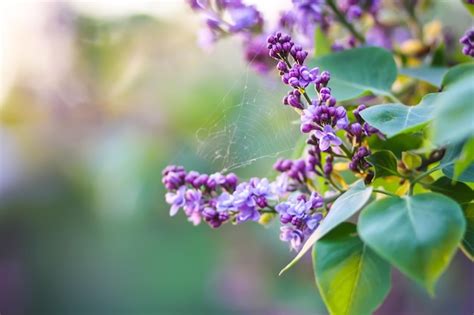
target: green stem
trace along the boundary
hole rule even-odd
[[[343,150],[346,155],[348,159],[352,159],[352,155],[350,150],[348,149],[344,143],[342,143],[340,147],[341,147],[342,151]]]
[[[337,7],[337,6],[333,0],[328,0],[326,1],[328,5],[332,10],[334,12],[338,19],[348,31],[362,43],[365,43],[365,39],[363,35],[356,30],[350,22],[346,19],[344,15]]]
[[[410,183],[409,195],[412,195],[415,186],[420,180],[434,172],[438,170],[439,170],[439,166],[438,166],[426,171],[413,179]]]
[[[343,192],[343,189],[338,186],[330,177],[331,176],[327,176],[326,178],[330,184],[333,188],[340,192]]]
[[[310,98],[306,92],[304,88],[301,88],[299,89],[301,93],[304,97],[308,103],[308,105],[312,105],[311,99]]]

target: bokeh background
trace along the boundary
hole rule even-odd
[[[294,255],[278,238],[278,226],[264,227],[251,223],[212,230],[205,225],[194,227],[181,215],[170,219],[161,182],[161,170],[170,162],[203,172],[231,170],[243,177],[271,175],[271,165],[276,156],[290,157],[298,142],[294,115],[279,104],[285,92],[275,76],[258,76],[241,57],[239,39],[225,39],[210,50],[202,50],[197,43],[198,20],[181,0],[145,1],[3,1],[0,6],[0,315],[33,314],[327,314],[315,287],[309,258],[280,278],[277,273]],[[420,288],[393,270],[393,291],[377,314],[472,314],[474,310],[474,267],[459,253],[438,285],[436,298],[432,299]],[[281,0],[256,3],[269,15],[288,5],[290,1]],[[457,12],[448,1],[440,14],[448,21]]]

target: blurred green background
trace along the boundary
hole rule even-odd
[[[241,58],[239,39],[227,39],[218,43],[212,51],[203,51],[196,43],[197,18],[179,1],[152,1],[152,8],[161,14],[144,14],[131,10],[113,14],[102,8],[101,15],[83,8],[68,2],[12,2],[4,8],[2,28],[4,57],[0,87],[0,314],[327,314],[315,288],[309,258],[280,278],[277,273],[294,255],[278,238],[278,226],[265,228],[251,223],[212,230],[205,225],[193,227],[182,214],[169,218],[160,171],[170,162],[203,172],[231,170],[243,177],[271,175],[271,165],[277,156],[290,157],[298,141],[298,126],[293,123],[295,116],[279,104],[285,90],[275,76],[262,77],[255,74]],[[394,270],[392,293],[377,314],[473,314],[474,270],[465,257],[458,255],[438,285],[436,299],[430,299],[424,291]]]

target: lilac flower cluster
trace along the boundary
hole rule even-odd
[[[474,57],[474,28],[470,28],[472,29],[467,30],[460,40],[460,43],[463,44],[462,53],[467,56]]]
[[[360,112],[367,107],[363,104],[358,106],[353,112],[356,122],[350,123],[345,107],[336,105],[336,100],[332,95],[329,87],[330,75],[327,71],[320,72],[318,68],[309,69],[304,64],[307,55],[301,47],[294,44],[289,35],[277,33],[268,37],[269,56],[278,60],[277,68],[283,82],[293,88],[283,100],[283,104],[291,106],[298,109],[301,116],[301,132],[309,134],[308,144],[314,146],[308,152],[308,160],[280,160],[273,166],[277,171],[286,173],[290,178],[303,182],[313,174],[329,178],[333,169],[334,156],[343,157],[351,160],[349,168],[353,171],[362,173],[371,166],[364,160],[371,152],[362,144],[365,138],[374,134],[382,136],[379,131],[368,124],[360,117]],[[314,88],[318,95],[316,99],[310,99],[306,91],[310,87]],[[323,166],[321,155],[322,151],[328,153]],[[352,146],[352,150],[347,149],[350,143]],[[290,56],[295,63],[290,64]],[[348,143],[343,140],[342,135],[347,139]],[[302,98],[306,100],[306,107]]]
[[[216,205],[216,201],[215,196],[218,190],[229,191],[234,191],[237,185],[238,179],[235,174],[231,173],[226,176],[216,173],[211,175],[203,174],[193,171],[187,173],[183,167],[171,165],[164,169],[162,173],[163,177],[162,181],[168,191],[166,195],[166,202],[171,205],[170,214],[173,217],[182,208],[189,220],[196,225],[200,223],[203,218],[207,222],[213,227],[217,227],[230,218],[229,213],[225,211],[211,215]]]
[[[197,224],[203,221],[215,229],[228,221],[238,224],[248,221],[260,221],[264,213],[278,215],[282,225],[280,239],[289,243],[292,249],[298,250],[320,223],[328,206],[320,195],[314,192],[313,179],[318,176],[323,178],[333,189],[340,190],[332,180],[335,158],[350,159],[349,167],[352,171],[364,174],[370,166],[365,159],[371,153],[363,142],[364,137],[379,132],[364,122],[359,112],[365,109],[365,105],[360,105],[353,111],[356,122],[350,123],[345,108],[337,105],[329,87],[330,75],[327,71],[320,72],[318,68],[309,69],[304,64],[308,54],[300,45],[295,45],[289,35],[277,33],[268,37],[268,55],[277,60],[277,66],[283,82],[292,88],[285,98],[283,103],[296,108],[301,115],[301,131],[309,135],[307,142],[309,146],[304,157],[295,160],[278,159],[273,168],[281,174],[272,182],[265,178],[252,178],[246,182],[240,182],[236,175],[232,173],[226,175],[219,173],[208,175],[192,171],[188,172],[181,166],[168,166],[163,171],[163,183],[168,191],[166,195],[166,202],[171,206],[170,215],[174,217],[181,208],[192,223]],[[307,94],[305,89],[314,88],[318,96],[312,101]]]
[[[237,223],[259,220],[263,209],[270,209],[288,190],[288,182],[286,176],[279,176],[275,182],[270,182],[266,179],[253,178],[246,182],[239,183],[236,175],[232,173],[226,175],[215,173],[211,175],[203,174],[194,171],[186,172],[183,167],[171,165],[165,168],[162,173],[163,177],[162,181],[168,191],[166,195],[166,202],[171,205],[170,215],[174,216],[181,208],[192,223],[198,224],[203,220],[213,227],[219,227],[222,223],[232,220]]]
[[[273,183],[265,178],[253,178],[246,182],[239,183],[236,175],[232,173],[226,175],[215,173],[211,175],[203,174],[194,171],[186,172],[183,167],[171,165],[165,168],[162,173],[163,177],[162,181],[168,191],[166,195],[166,201],[171,207],[169,212],[172,217],[182,208],[189,221],[196,225],[203,221],[209,224],[212,228],[216,228],[227,222],[231,221],[237,224],[248,221],[259,221],[263,213],[272,213],[278,215],[282,224],[280,239],[289,243],[292,249],[298,250],[303,242],[315,229],[324,216],[319,210],[324,204],[323,198],[315,193],[295,193],[285,201],[279,203],[280,199],[286,198],[289,192],[298,190],[297,185],[304,182],[303,178],[311,167],[303,160],[295,161],[283,160],[279,162],[282,173]],[[288,174],[292,174],[291,178]]]
[[[323,198],[318,193],[312,193],[309,197],[305,194],[294,194],[286,201],[279,204],[275,207],[280,216],[280,221],[282,224],[280,236],[281,241],[290,242],[290,248],[298,251],[307,238],[312,234],[323,218],[322,212],[320,211],[324,204]]]

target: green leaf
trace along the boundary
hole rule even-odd
[[[459,176],[455,176],[454,174],[454,170],[455,166],[451,164],[447,166],[442,170],[445,175],[450,178],[453,179],[463,182],[474,182],[474,163],[471,163]]]
[[[314,56],[317,57],[321,57],[330,53],[331,53],[331,44],[328,38],[324,32],[322,31],[320,27],[316,27],[315,32],[315,52]]]
[[[452,68],[447,72],[443,78],[442,87],[444,89],[448,89],[456,85],[460,82],[466,81],[466,79],[472,79],[474,64],[474,63],[464,63],[456,66]]]
[[[368,141],[370,149],[379,150],[387,150],[391,151],[399,158],[401,158],[402,152],[417,149],[421,147],[423,143],[423,133],[408,133],[406,134],[400,134],[390,138],[382,140],[376,135],[371,136]]]
[[[467,185],[461,182],[453,182],[450,178],[446,177],[441,177],[434,182],[430,184],[425,184],[424,186],[432,191],[440,193],[452,198],[461,204],[469,202],[474,199],[474,193],[472,189]]]
[[[315,246],[313,252],[313,261],[316,280],[317,285],[330,314],[345,315],[356,315],[371,314],[382,302],[389,292],[391,283],[390,274],[390,265],[364,244],[357,235],[355,225],[350,223],[343,223],[319,241]]]
[[[464,171],[470,167],[474,167],[473,165],[474,163],[474,138],[471,138],[464,146],[460,156],[458,160],[455,162],[454,169],[454,175],[453,179],[457,179],[460,175],[464,173]]]
[[[411,278],[425,286],[430,293],[434,294],[434,284],[447,267],[457,248],[464,234],[466,223],[460,206],[450,198],[436,193],[426,193],[418,195],[400,198],[396,197],[391,197],[375,201],[362,212],[359,218],[358,231],[363,241],[382,257],[386,259]]]
[[[465,182],[474,182],[474,164],[472,161],[472,154],[473,154],[471,146],[472,139],[467,142],[463,142],[448,146],[445,155],[437,168],[442,168],[443,173],[448,177],[454,180]],[[457,172],[461,171],[461,174],[456,174],[456,167],[458,163],[465,163],[467,160],[467,166],[463,165],[461,169],[458,168]]]
[[[405,68],[399,69],[399,73],[431,84],[437,87],[441,87],[443,77],[449,69],[442,67],[432,67],[424,66],[426,67],[410,68]]]
[[[321,71],[329,71],[331,75],[331,79],[329,86],[331,87],[333,96],[339,101],[341,101],[355,98],[369,92],[379,95],[391,95],[391,87],[397,76],[397,69],[391,53],[383,49],[376,47],[363,47],[330,54],[310,62],[310,67],[318,66]]]
[[[474,261],[474,203],[471,203],[464,208],[464,214],[467,222],[466,231],[463,238],[461,248],[465,254],[470,260]]]
[[[367,162],[374,166],[375,170],[375,178],[390,176],[399,176],[397,169],[397,160],[394,154],[391,151],[386,150],[382,151],[379,151],[372,154],[366,158]]]
[[[433,138],[435,142],[442,145],[455,142],[461,141],[474,135],[474,105],[473,107],[474,93],[473,83],[474,81],[474,63],[468,63],[459,65],[451,69],[445,76],[443,80],[443,91],[433,102],[434,111],[433,132]]]
[[[372,192],[372,187],[365,187],[363,181],[357,181],[333,203],[328,214],[305,243],[300,251],[292,261],[280,271],[279,275],[282,274],[293,266],[309,250],[310,250],[314,243],[344,221],[348,219],[363,207],[369,199]]]
[[[434,93],[425,95],[419,104],[415,106],[408,106],[397,103],[395,104],[384,104],[370,107],[360,112],[360,114],[364,120],[374,127],[378,129],[389,137],[392,137],[400,133],[418,130],[425,126],[433,117],[434,105],[434,101],[441,93]]]

